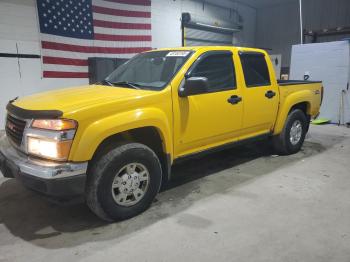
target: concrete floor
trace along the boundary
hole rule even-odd
[[[175,166],[173,172],[176,177],[168,189],[160,193],[150,210],[135,218],[121,223],[105,224],[98,220],[85,205],[68,206],[64,207],[53,204],[25,189],[17,181],[0,177],[0,261],[123,261],[279,261],[313,261],[317,262],[350,261],[350,129],[333,126],[313,126],[301,153],[285,157],[271,156],[269,150],[264,143],[228,150]]]

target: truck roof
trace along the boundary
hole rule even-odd
[[[184,47],[180,47],[164,48],[160,48],[155,50],[163,50],[165,51],[170,50],[168,51],[177,50],[191,50],[196,51],[204,49],[210,50],[224,49],[228,49],[242,51],[261,52],[265,53],[266,51],[262,49],[254,48],[243,47],[233,46],[188,46]]]

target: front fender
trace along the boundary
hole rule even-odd
[[[310,114],[310,107],[312,99],[312,95],[313,95],[311,90],[303,90],[287,95],[287,96],[284,101],[281,101],[281,102],[274,130],[274,135],[281,133],[285,124],[287,118],[289,113],[293,106],[300,103],[305,103],[305,101],[308,105],[307,110],[307,114]]]
[[[69,160],[78,162],[83,161],[87,161],[91,159],[98,146],[107,138],[113,135],[133,129],[144,127],[154,127],[158,130],[164,146],[165,153],[172,155],[173,150],[172,149],[171,130],[168,118],[164,112],[155,108],[148,108],[144,109],[138,109],[130,111],[118,113],[95,121],[88,125],[81,134],[77,134],[72,147]]]

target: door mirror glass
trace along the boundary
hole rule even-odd
[[[184,85],[179,89],[179,95],[180,97],[184,97],[201,94],[206,93],[207,93],[209,88],[208,79],[205,77],[188,77],[190,78],[186,78],[185,81]]]

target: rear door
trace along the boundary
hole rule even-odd
[[[278,113],[279,97],[279,92],[277,83],[275,77],[270,59],[263,52],[239,52],[244,79],[244,109],[242,129],[242,139],[270,132],[273,128]]]

